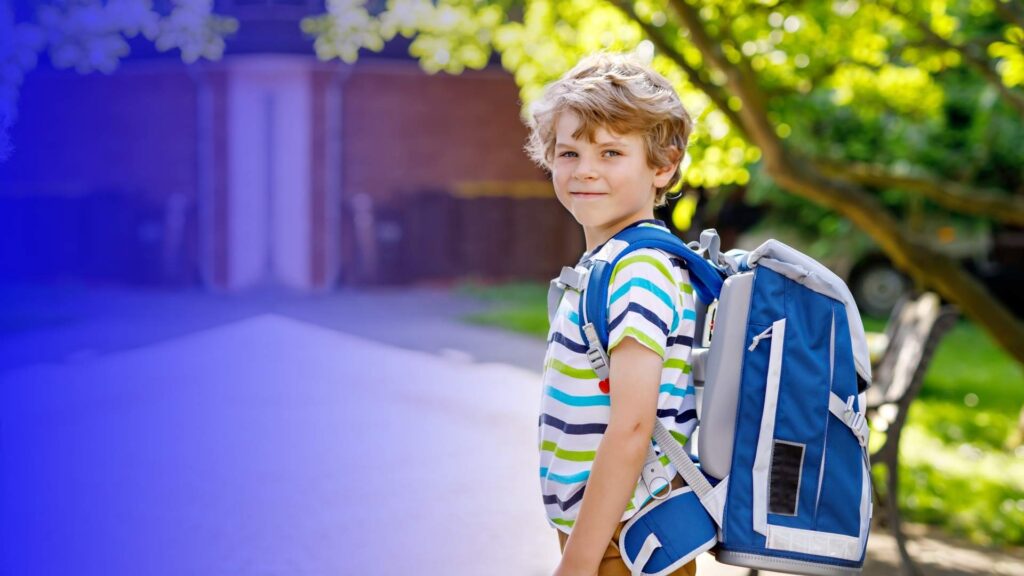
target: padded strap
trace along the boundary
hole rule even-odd
[[[596,259],[586,276],[586,287],[580,300],[580,315],[581,334],[588,349],[588,359],[600,380],[609,376],[607,305],[610,275],[616,263],[629,253],[644,248],[656,248],[678,257],[685,262],[698,297],[706,304],[716,300],[721,293],[725,272],[716,264],[708,261],[667,230],[651,227],[630,227],[621,232],[612,239],[628,244],[609,262]],[[655,441],[686,482],[710,511],[713,507],[712,486],[682,447],[660,421],[656,419],[653,436]],[[701,236],[708,244],[707,249],[720,257],[720,241],[715,230],[710,230]],[[642,552],[634,566],[634,574],[644,566],[649,556],[641,562]],[[566,280],[575,280],[573,274],[566,274]]]
[[[582,264],[575,267],[563,267],[558,278],[554,278],[550,282],[547,298],[547,310],[549,325],[554,321],[554,317],[566,289],[571,288],[581,293],[586,287],[590,269]]]
[[[662,546],[656,535],[652,531],[647,537],[641,547],[636,558],[632,563],[631,572],[632,576],[644,576],[644,568],[651,558],[656,550]]]
[[[560,304],[565,291],[565,286],[559,282],[559,278],[554,278],[550,282],[547,298],[547,312],[549,324],[553,323],[555,315]]]
[[[628,243],[629,247],[619,253],[616,260],[620,259],[628,253],[643,248],[653,248],[662,250],[680,258],[685,262],[697,295],[704,303],[709,303],[716,299],[720,293],[724,279],[722,270],[717,267],[717,262],[711,262],[692,250],[679,238],[667,231],[654,228],[628,228],[615,237]]]
[[[652,227],[634,227],[623,230],[613,240],[627,243],[626,247],[620,250],[610,262],[595,262],[590,272],[584,296],[581,300],[579,313],[581,320],[581,325],[589,322],[594,324],[602,347],[608,349],[608,295],[610,276],[616,263],[629,254],[639,249],[648,248],[659,249],[678,257],[686,263],[690,278],[698,297],[702,302],[709,303],[718,298],[724,282],[721,270],[688,247],[677,237],[666,230]],[[584,333],[585,343],[589,345],[589,337]]]

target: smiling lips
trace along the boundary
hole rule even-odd
[[[588,198],[594,198],[607,195],[603,193],[583,192],[572,192],[570,193],[573,197]]]

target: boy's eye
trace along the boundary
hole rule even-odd
[[[563,157],[567,157],[571,154],[575,155],[576,153],[571,151],[567,151],[562,153],[558,156]],[[606,153],[610,153],[615,155],[617,156],[621,156],[621,153],[615,150],[607,150]]]

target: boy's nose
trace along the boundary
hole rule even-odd
[[[574,177],[578,180],[584,181],[596,178],[597,174],[595,170],[588,164],[581,161],[577,166],[574,172]]]

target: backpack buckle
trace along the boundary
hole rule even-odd
[[[563,288],[571,288],[581,293],[586,287],[589,280],[590,268],[584,266],[570,267],[563,267],[557,280],[559,286]]]
[[[863,413],[856,411],[853,406],[855,397],[851,395],[848,397],[844,414],[844,418],[845,422],[857,438],[861,447],[866,447],[868,441],[866,419]]]
[[[668,497],[671,492],[671,480],[666,469],[662,464],[652,449],[649,453],[648,461],[644,465],[641,476],[642,481],[650,496],[656,500],[662,500]],[[660,494],[657,493],[662,490],[665,491]]]
[[[596,330],[593,323],[588,323],[582,327],[588,341],[587,358],[597,375],[599,380],[604,380],[608,378],[610,374],[610,364],[608,356],[601,346]]]

